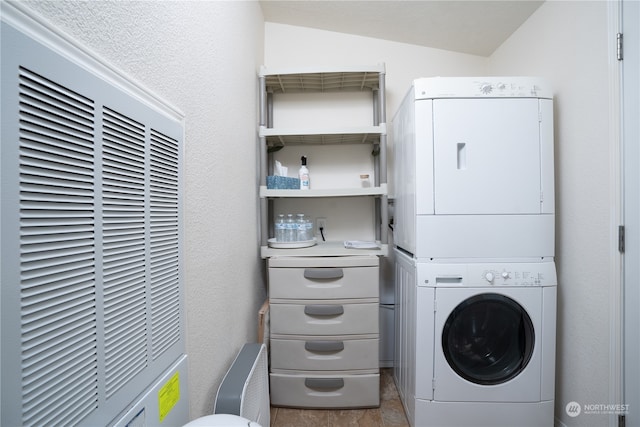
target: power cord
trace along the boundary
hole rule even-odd
[[[325,239],[324,232],[323,234],[324,227],[319,227],[319,229],[322,239],[322,241],[326,241]]]

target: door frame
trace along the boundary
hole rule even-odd
[[[639,273],[637,260],[640,255],[638,228],[640,224],[638,220],[639,198],[638,189],[638,148],[636,144],[640,135],[636,117],[640,96],[640,86],[635,78],[640,70],[638,53],[640,34],[638,30],[640,7],[635,0],[623,0],[619,3],[622,9],[620,24],[627,46],[621,66],[621,118],[622,186],[622,205],[623,223],[627,229],[625,247],[622,256],[622,310],[621,385],[621,403],[625,405],[624,410],[633,416],[626,419],[626,423],[637,423],[640,419],[638,408],[640,400],[640,391],[637,384],[633,380],[639,374],[637,364],[632,362],[640,355],[640,339],[637,333],[638,312],[636,306],[640,298],[635,278]]]
[[[608,1],[609,73],[610,169],[611,194],[610,198],[611,214],[610,275],[611,285],[610,316],[610,373],[609,394],[611,403],[620,404],[630,404],[625,392],[625,292],[627,284],[625,282],[625,252],[620,252],[618,243],[619,231],[618,227],[625,224],[626,195],[625,186],[625,165],[624,160],[625,150],[624,105],[623,107],[624,73],[625,64],[617,58],[617,34],[623,33],[623,4],[629,0]],[[619,414],[611,413],[609,419],[609,425],[614,426],[619,425]],[[634,245],[639,244],[635,240]],[[634,238],[638,236],[628,236]]]
[[[620,402],[622,398],[622,332],[623,323],[622,274],[623,270],[622,261],[622,255],[618,249],[618,240],[613,237],[618,235],[618,228],[623,223],[622,188],[622,170],[621,107],[622,67],[617,57],[617,40],[616,36],[621,30],[622,9],[621,4],[622,0],[608,2],[609,72],[609,139],[610,199],[611,213],[610,232],[611,236],[609,252],[611,261],[609,265],[610,289],[609,324],[610,330],[609,337],[609,398],[611,402]],[[618,415],[610,414],[609,419],[609,426],[618,426]]]
[[[610,205],[611,209],[610,236],[610,255],[611,259],[609,271],[610,281],[610,338],[609,342],[610,350],[610,371],[609,396],[610,402],[621,402],[623,395],[623,292],[623,258],[618,247],[618,240],[619,226],[623,224],[623,179],[621,125],[621,100],[622,67],[620,62],[617,58],[617,34],[621,32],[622,0],[608,2],[608,40],[609,50],[608,57],[609,79],[609,110],[610,187]],[[618,426],[618,414],[609,414],[609,426]]]

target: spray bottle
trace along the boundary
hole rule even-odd
[[[309,171],[306,165],[307,161],[307,157],[303,156],[301,158],[301,166],[299,170],[300,188],[302,190],[307,190],[310,188]]]

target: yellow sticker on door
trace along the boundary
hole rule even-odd
[[[158,393],[159,419],[161,423],[175,405],[180,400],[180,389],[179,372],[176,372],[162,387]]]

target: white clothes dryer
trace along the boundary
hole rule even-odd
[[[555,225],[553,108],[552,94],[543,80],[529,77],[436,77],[415,79],[393,119],[393,132],[395,187],[394,243],[420,260],[472,258],[479,261],[491,259],[553,257]]]
[[[397,251],[396,257],[401,259],[399,269],[415,268],[415,283],[399,284],[399,293],[406,294],[412,285],[415,289],[414,307],[400,306],[399,321],[410,334],[405,334],[398,353],[396,376],[403,400],[412,425],[421,427],[508,426],[553,426],[555,368],[556,276],[554,262],[501,263],[417,263],[408,256]]]

